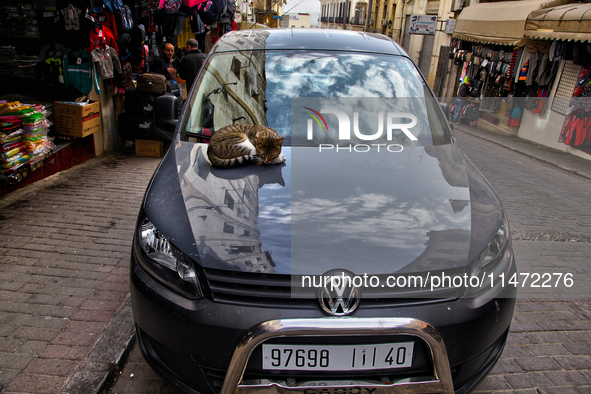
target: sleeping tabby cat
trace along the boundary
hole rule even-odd
[[[281,138],[277,132],[271,128],[260,125],[232,124],[224,127],[216,131],[212,137],[208,146],[207,153],[209,160],[213,167],[222,168],[234,167],[248,161],[254,161],[256,165],[265,164],[280,164],[285,162],[285,157],[280,155],[284,138]]]

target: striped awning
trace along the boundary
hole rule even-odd
[[[480,3],[464,8],[457,19],[453,36],[464,40],[482,43],[517,46],[522,46],[526,43],[525,32],[525,24],[528,17],[533,11],[565,4],[570,0],[524,0],[520,1],[505,1],[490,3]]]
[[[534,39],[545,39],[574,41],[591,42],[591,3],[574,3],[532,11],[528,16],[525,27],[525,36]]]

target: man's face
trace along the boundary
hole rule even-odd
[[[167,44],[164,48],[164,54],[168,59],[172,59],[174,52],[174,48],[171,44]]]

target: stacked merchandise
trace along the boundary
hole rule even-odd
[[[55,149],[55,146],[48,136],[48,130],[51,124],[47,119],[48,114],[44,106],[36,104],[30,107],[35,111],[22,117],[24,131],[23,138],[27,150],[27,154],[30,158],[29,163],[28,164],[32,166],[42,161],[48,153]]]
[[[52,125],[46,119],[47,113],[43,105],[30,105],[17,102],[0,104],[0,179],[15,182],[22,180],[28,173],[42,165],[44,158],[56,147],[47,135],[48,128]]]
[[[23,131],[21,118],[17,116],[0,116],[0,180],[8,179],[12,176],[25,164],[28,159],[25,153],[26,148],[22,138]]]

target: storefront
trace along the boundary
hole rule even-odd
[[[455,40],[452,46],[452,54],[455,64],[459,66],[456,81],[456,87],[467,78],[472,82],[470,104],[480,111],[475,117],[473,110],[469,120],[471,124],[487,130],[513,135],[517,135],[526,110],[541,111],[539,98],[548,97],[560,66],[559,59],[550,56],[548,43],[540,40],[529,40],[525,37],[524,26],[528,16],[532,11],[548,7],[565,4],[565,0],[525,0],[493,3],[481,3],[465,8],[458,17],[453,35]]]
[[[591,160],[591,71],[591,3],[575,3],[531,12],[525,26],[525,38],[543,41],[560,60],[553,87],[548,98],[540,102],[545,111],[525,110],[518,136],[523,138]]]
[[[165,43],[171,43],[176,47],[174,61],[177,66],[186,53],[185,46],[189,38],[197,39],[201,50],[206,53],[220,36],[237,27],[234,22],[235,0],[49,0],[9,1],[0,6],[0,17],[3,21],[0,31],[0,56],[3,62],[0,72],[3,82],[0,92],[0,183],[0,195],[6,194],[38,178],[49,175],[102,153],[122,148],[128,139],[135,140],[139,135],[122,135],[118,129],[118,116],[129,108],[140,108],[141,116],[133,127],[140,131],[145,131],[142,126],[153,124],[152,112],[146,110],[151,104],[125,105],[126,98],[135,87],[137,75],[153,71],[150,67],[161,54]],[[182,97],[182,79],[168,81],[166,90]],[[69,107],[56,111],[54,107],[58,103],[68,103]],[[153,134],[147,134],[145,139],[161,139]],[[75,119],[73,114],[79,112],[81,119]],[[53,165],[58,159],[64,162]]]

